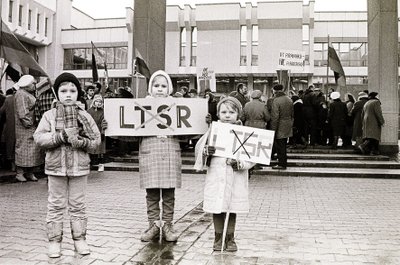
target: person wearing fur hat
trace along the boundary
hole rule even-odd
[[[90,153],[91,161],[92,165],[98,165],[98,171],[100,172],[104,171],[104,167],[103,162],[104,156],[106,149],[106,140],[104,132],[102,129],[102,126],[104,122],[104,107],[103,109],[104,104],[102,96],[99,94],[95,94],[93,98],[92,104],[88,110],[88,112],[93,118],[101,134],[101,143],[98,147],[97,149]]]
[[[293,103],[291,99],[283,92],[283,86],[280,84],[278,84],[273,87],[274,99],[272,103],[271,118],[271,130],[274,130],[275,132],[274,148],[277,154],[278,164],[272,167],[274,169],[285,170],[287,166],[287,139],[293,135],[292,129],[294,118],[293,107]]]
[[[366,154],[379,155],[379,144],[381,137],[381,130],[385,123],[382,112],[381,103],[378,96],[378,92],[370,92],[368,96],[368,100],[365,104],[361,115],[362,121],[362,133],[363,143],[358,146],[359,149],[362,154]]]
[[[213,219],[215,234],[213,249],[215,251],[221,251],[222,246],[224,222],[227,212],[230,212],[227,228],[227,233],[224,244],[225,251],[234,252],[238,250],[235,239],[236,214],[242,213],[245,214],[249,212],[248,183],[248,170],[252,168],[255,164],[246,161],[213,156],[216,148],[208,144],[210,128],[199,140],[195,148],[195,154],[196,160],[194,169],[198,170],[202,170],[205,164],[208,166],[207,171],[204,188],[203,211],[213,214]],[[234,97],[228,96],[219,101],[217,106],[218,122],[233,124],[241,124],[240,118],[242,110],[242,106],[239,100]]]
[[[56,79],[53,86],[57,99],[55,107],[45,112],[33,136],[36,144],[46,151],[45,172],[48,176],[48,201],[46,221],[49,244],[48,254],[50,258],[57,258],[61,256],[61,245],[63,230],[64,213],[68,204],[72,237],[76,252],[81,255],[88,255],[90,251],[86,241],[87,219],[85,198],[88,174],[90,174],[90,163],[89,152],[93,152],[99,146],[101,139],[99,130],[95,122],[79,100],[84,95],[77,77],[70,73],[62,73]]]
[[[15,153],[16,177],[17,181],[25,182],[26,180],[37,181],[37,179],[33,173],[33,168],[44,164],[44,157],[39,147],[34,142],[32,136],[37,127],[34,110],[36,101],[35,94],[36,89],[35,87],[36,81],[32,75],[24,75],[19,80],[17,84],[19,88],[15,94],[15,137],[16,141],[15,146]]]
[[[147,242],[160,237],[160,227],[162,231],[162,235],[166,241],[174,242],[178,240],[178,236],[173,227],[173,222],[175,199],[175,189],[180,188],[182,183],[181,176],[181,151],[178,137],[159,135],[153,136],[141,137],[139,148],[139,165],[140,187],[146,190],[147,214],[149,226],[141,235],[141,241]],[[148,97],[161,98],[169,98],[173,91],[172,81],[167,73],[159,69],[149,78]],[[160,221],[160,202],[162,200],[162,217]]]
[[[356,142],[355,144],[355,148],[359,148],[358,147],[362,142],[362,122],[361,115],[363,108],[365,104],[368,100],[368,94],[362,91],[358,93],[358,99],[354,104],[349,114],[353,119],[353,127],[352,140]]]

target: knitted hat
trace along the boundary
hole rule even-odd
[[[330,95],[331,99],[334,100],[340,98],[340,92],[334,91],[336,92],[332,92]]]
[[[79,100],[83,95],[83,93],[80,82],[79,81],[76,77],[76,76],[70,73],[66,72],[64,72],[57,77],[54,82],[53,88],[57,98],[58,100],[58,91],[61,84],[65,82],[69,82],[73,83],[76,87],[78,91],[78,95],[77,99]]]
[[[279,84],[278,84],[274,86],[273,85],[273,90],[278,91],[279,91],[283,90],[283,85]]]
[[[169,95],[173,92],[173,88],[171,79],[169,75],[164,71],[163,70],[159,70],[155,72],[154,72],[150,78],[149,83],[148,89],[148,93],[152,96],[153,96],[152,85],[155,78],[155,77],[159,76],[163,76],[167,79],[168,87],[167,94]]]
[[[224,103],[228,103],[228,102],[236,106],[239,111],[238,115],[239,117],[242,111],[242,106],[239,100],[234,97],[229,96],[220,100],[217,105],[217,112],[219,112],[221,104]]]
[[[259,99],[261,97],[262,93],[260,90],[253,90],[253,92],[251,94],[251,98],[255,99]]]
[[[33,76],[29,75],[23,75],[19,80],[17,83],[17,85],[21,88],[27,87],[35,82],[35,80]]]

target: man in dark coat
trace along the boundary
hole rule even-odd
[[[294,95],[293,94],[292,98],[294,110],[294,117],[293,132],[293,136],[292,141],[295,148],[298,144],[302,145],[306,145],[304,126],[305,122],[304,119],[303,108],[303,104],[302,99],[298,97],[300,96]]]
[[[379,142],[381,138],[381,129],[385,122],[383,116],[381,107],[381,103],[378,97],[378,92],[371,92],[368,97],[368,101],[364,104],[362,115],[361,114],[362,119],[363,143],[358,147],[363,154],[368,154],[379,155]]]
[[[336,149],[337,147],[339,136],[343,141],[343,136],[345,131],[346,121],[348,113],[347,108],[345,103],[341,101],[339,92],[332,92],[331,95],[332,102],[329,106],[328,117],[329,122],[331,125],[333,137],[332,149]]]
[[[363,108],[365,104],[368,100],[368,94],[362,91],[358,95],[358,101],[355,102],[349,114],[353,119],[353,127],[352,140],[356,142],[355,147],[358,148],[358,147],[362,142],[362,120],[361,116]]]
[[[259,90],[254,90],[251,94],[252,101],[248,102],[243,109],[243,113],[242,114],[241,119],[245,126],[253,127],[255,128],[266,129],[267,122],[270,120],[270,115],[265,104],[261,101],[262,92]]]
[[[248,101],[249,103],[249,99],[247,97],[248,89],[246,85],[242,83],[239,83],[236,88],[236,90],[234,94],[231,95],[240,101],[239,102],[243,105],[242,106],[243,108]]]
[[[271,129],[275,131],[275,139],[274,143],[276,152],[277,152],[278,164],[272,167],[274,169],[278,169],[282,170],[286,169],[287,165],[287,152],[286,147],[288,138],[292,136],[293,118],[294,115],[293,110],[293,103],[291,99],[283,92],[283,86],[280,84],[276,84],[273,88],[274,95],[275,97],[272,103],[271,118]]]
[[[317,125],[317,119],[318,117],[316,112],[315,111],[315,107],[316,97],[313,91],[314,87],[315,86],[311,85],[306,90],[303,97],[303,110],[305,121],[305,131],[306,139],[307,143],[309,137],[309,143],[312,147],[313,146],[317,143],[318,139],[317,134],[318,134]]]

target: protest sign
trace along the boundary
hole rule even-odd
[[[250,127],[218,122],[213,122],[211,128],[209,141],[210,145],[216,148],[215,156],[237,159],[268,165],[270,162],[274,137],[274,131],[255,128]]]
[[[279,52],[278,69],[284,69],[291,70],[304,71],[305,57],[305,52],[303,51],[289,50],[280,50]]]
[[[216,92],[216,83],[215,74],[214,70],[212,70],[206,67],[202,68],[197,68],[197,82],[198,92],[199,94],[204,93],[205,89],[209,89],[213,92]]]
[[[110,98],[104,100],[104,117],[108,124],[108,128],[104,131],[106,136],[135,136],[176,135],[203,134],[209,129],[205,119],[208,112],[208,108],[207,99],[197,98],[190,99],[188,98],[175,98],[170,97],[166,98],[152,98],[130,99]]]

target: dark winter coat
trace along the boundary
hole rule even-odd
[[[333,136],[343,136],[346,124],[348,113],[347,109],[346,104],[339,99],[335,99],[329,106],[328,117],[328,119],[332,128]]]
[[[265,104],[258,99],[255,99],[250,102],[246,103],[245,107],[244,107],[241,119],[243,123],[244,121],[245,126],[253,127],[255,128],[266,129],[267,122],[270,120],[270,115]]]
[[[291,137],[293,135],[292,131],[294,115],[293,110],[293,103],[291,99],[283,92],[277,92],[274,99],[272,103],[271,120],[271,129],[275,131],[275,139],[282,139]]]
[[[350,114],[353,119],[353,127],[352,140],[356,140],[357,139],[355,138],[362,137],[362,120],[361,116],[365,103],[369,100],[366,98],[361,98],[360,100],[354,103],[352,110],[351,110],[349,116]]]
[[[382,114],[381,104],[379,100],[377,99],[369,99],[365,104],[363,108],[362,116],[363,124],[362,128],[363,132],[363,139],[368,138],[379,140],[381,139],[381,129],[385,122],[385,121]]]

